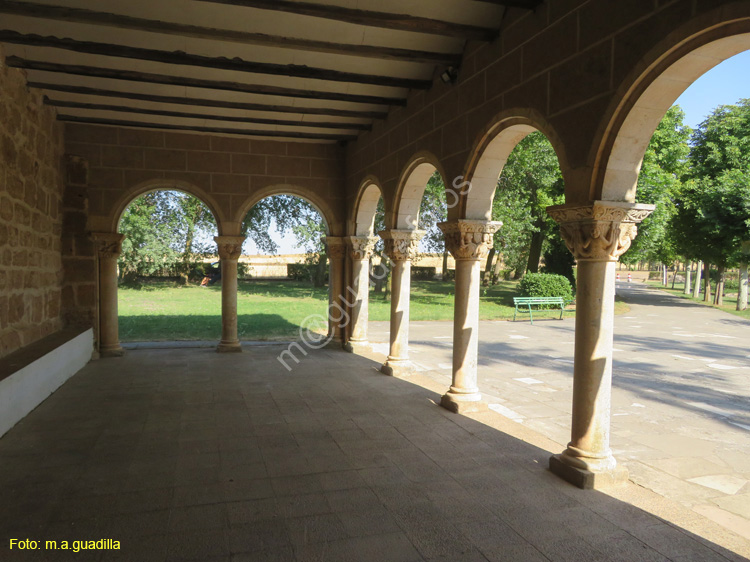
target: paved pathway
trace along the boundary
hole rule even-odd
[[[619,283],[617,292],[631,305],[630,313],[616,317],[612,417],[612,446],[617,459],[628,468],[633,481],[681,503],[750,539],[750,322],[734,316],[678,298],[640,284]],[[562,450],[569,439],[572,378],[574,319],[537,321],[480,323],[480,387],[492,409],[556,441]],[[449,386],[451,367],[451,323],[412,322],[410,354],[426,375]],[[371,322],[371,341],[387,342],[388,324]],[[387,353],[386,343],[374,344],[374,351]]]

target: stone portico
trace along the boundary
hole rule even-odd
[[[650,209],[636,203],[637,178],[645,149],[660,119],[680,94],[697,78],[722,61],[750,47],[750,2],[736,0],[640,2],[596,0],[447,0],[411,3],[193,0],[137,1],[104,7],[60,0],[52,3],[0,2],[4,28],[0,33],[0,359],[5,382],[32,369],[22,385],[5,384],[1,404],[23,403],[28,413],[59,387],[50,404],[77,389],[108,397],[107,409],[91,406],[100,419],[68,413],[64,440],[51,420],[13,429],[0,444],[20,458],[0,470],[8,484],[30,467],[21,458],[41,460],[39,478],[49,480],[47,502],[23,485],[13,501],[39,511],[39,527],[75,520],[58,499],[79,490],[77,480],[104,494],[125,491],[105,475],[118,461],[159,474],[156,463],[118,454],[114,446],[141,446],[145,455],[168,443],[173,457],[187,456],[165,480],[170,506],[192,471],[211,475],[209,493],[218,504],[230,480],[215,481],[222,460],[217,434],[209,435],[205,455],[195,437],[203,421],[224,419],[216,409],[188,409],[170,402],[159,389],[199,405],[209,394],[239,416],[254,415],[235,401],[238,383],[244,402],[288,425],[292,413],[262,386],[239,376],[248,368],[237,333],[237,266],[244,217],[261,199],[281,193],[305,198],[325,220],[329,276],[328,346],[320,357],[341,363],[405,410],[377,413],[357,395],[316,393],[313,378],[297,387],[316,396],[323,411],[348,398],[363,412],[361,423],[333,415],[317,434],[337,461],[346,436],[389,442],[361,454],[375,464],[361,466],[376,487],[378,473],[410,490],[422,469],[444,475],[465,472],[456,436],[483,409],[477,375],[479,267],[500,224],[492,222],[492,202],[505,161],[518,143],[531,132],[543,132],[556,150],[565,185],[565,205],[549,209],[579,266],[570,445],[550,460],[553,472],[582,487],[603,487],[624,480],[609,443],[609,392],[612,376],[612,315],[615,265]],[[151,382],[138,377],[139,359],[122,355],[117,322],[117,259],[124,238],[118,231],[123,211],[139,195],[158,189],[181,190],[203,200],[217,221],[217,252],[222,262],[222,329],[214,353],[198,361],[211,374],[228,368],[228,381],[205,374],[179,379],[188,360],[169,356],[175,371]],[[410,265],[420,238],[418,215],[427,181],[437,172],[442,179],[449,213],[441,228],[457,264],[451,383],[438,390],[432,405],[410,393],[409,323]],[[568,534],[554,535],[560,511],[570,508],[580,526],[598,530],[586,547],[599,548],[610,535],[632,543],[615,528],[589,526],[580,504],[604,496],[575,496],[556,479],[544,510],[523,503],[527,473],[501,460],[518,453],[534,476],[549,459],[493,432],[488,442],[467,441],[492,458],[500,477],[488,476],[488,466],[473,467],[484,494],[496,499],[514,489],[518,505],[504,504],[503,518],[470,539],[489,558],[477,544],[503,537],[512,521],[538,522],[560,549],[520,546],[511,559],[576,552]],[[438,491],[418,487],[413,501],[439,532],[431,548],[409,506],[393,505],[399,524],[392,543],[417,558],[456,557],[438,546],[461,543],[456,530],[484,511],[474,496],[457,520],[441,524]],[[369,261],[376,236],[383,238],[393,280],[388,358],[376,378],[357,353],[366,353]],[[278,469],[276,478],[310,452],[294,448],[319,442],[313,435],[253,419],[244,426],[255,437],[242,445]],[[311,516],[320,498],[273,504],[291,518]],[[405,443],[412,409],[422,412],[434,406],[418,442]],[[435,469],[417,452],[433,448],[455,461]],[[89,357],[102,359],[75,383],[63,383]],[[150,408],[153,418],[126,419],[129,402]],[[144,390],[127,398],[110,394],[127,380]],[[386,229],[374,233],[374,215],[382,198]],[[68,465],[64,476],[43,471],[46,461]],[[89,515],[103,504],[100,497],[78,507]],[[647,518],[660,538],[675,531]],[[189,531],[185,517],[163,529]],[[352,551],[357,540],[341,545],[340,559]],[[689,552],[669,551],[667,558],[690,559]],[[314,400],[302,401],[311,414],[320,414]],[[281,378],[283,370],[269,359],[265,365]],[[60,453],[42,458],[37,446]],[[360,536],[340,522],[349,540]],[[121,513],[130,500],[116,497]],[[44,357],[51,369],[33,366]],[[460,485],[477,491],[467,476]]]

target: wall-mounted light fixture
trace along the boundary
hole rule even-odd
[[[445,69],[441,75],[441,79],[444,83],[448,84],[452,84],[456,82],[458,77],[458,71],[454,66],[450,66]]]

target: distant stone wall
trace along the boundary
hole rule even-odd
[[[62,218],[61,210],[63,184],[61,170],[63,147],[63,131],[52,108],[43,105],[41,92],[31,91],[26,87],[23,72],[0,65],[0,358],[60,329],[63,324],[61,310],[62,277],[61,242]],[[0,62],[5,60],[0,50]]]

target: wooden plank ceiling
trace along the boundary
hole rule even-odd
[[[434,73],[459,66],[466,40],[493,41],[507,9],[534,9],[542,0],[318,0],[314,3],[289,0],[36,0],[32,2],[0,0],[0,42],[4,45],[7,66],[26,69],[29,86],[43,89],[48,104],[56,107],[59,120],[175,130],[182,130],[330,142],[351,140],[387,114],[390,107],[404,105],[410,89],[429,89]]]

